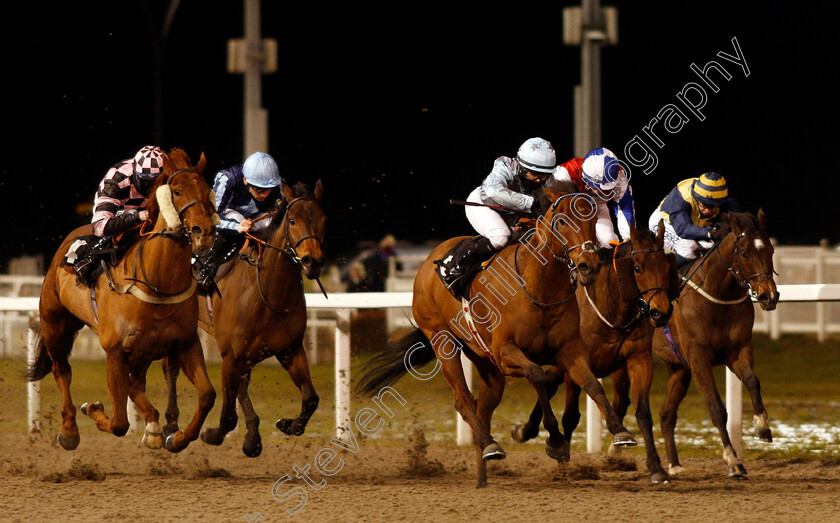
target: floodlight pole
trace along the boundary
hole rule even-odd
[[[600,49],[604,36],[604,32],[594,29],[601,24],[600,0],[581,0],[582,16],[581,65],[581,106],[580,137],[579,150],[575,151],[577,155],[582,156],[591,149],[598,147],[601,141],[601,84]]]
[[[244,87],[243,158],[257,151],[268,152],[268,138],[267,111],[262,108],[261,91],[261,78],[264,60],[260,28],[261,21],[260,0],[244,0],[244,28],[246,55],[244,78]]]

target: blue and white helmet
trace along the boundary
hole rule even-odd
[[[243,166],[243,174],[246,181],[249,185],[264,189],[273,188],[279,186],[282,181],[280,176],[278,167],[274,159],[268,154],[260,152],[255,152],[246,159]]]
[[[604,148],[599,148],[592,150],[586,154],[582,166],[582,178],[588,185],[600,191],[609,191],[613,189],[622,182],[624,177],[616,155],[608,149]]]

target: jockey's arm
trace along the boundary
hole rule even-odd
[[[613,224],[607,203],[602,201],[598,201],[597,206],[596,222],[595,226],[596,232],[596,237],[601,247],[609,248],[611,242],[617,242],[618,238],[615,234]]]
[[[97,192],[94,203],[94,210],[92,221],[94,234],[100,237],[115,235],[136,225],[141,221],[136,210],[117,214],[125,205],[126,196],[124,199],[125,189],[121,187],[118,181],[107,177],[102,183],[101,190]]]
[[[504,165],[498,161],[494,164],[493,169],[484,181],[482,187],[486,196],[493,201],[498,204],[512,210],[525,211],[529,211],[534,203],[534,197],[514,191],[509,188],[509,185],[515,175]]]
[[[632,188],[628,185],[627,189],[618,201],[614,203],[614,210],[616,217],[619,234],[622,240],[630,239],[630,225],[636,226],[634,203],[632,192]]]
[[[237,233],[240,225],[242,216],[238,213],[225,213],[233,199],[233,189],[229,178],[221,170],[215,177],[213,189],[216,198],[215,202],[219,216],[220,222],[217,228],[228,233]]]

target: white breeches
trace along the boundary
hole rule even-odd
[[[696,250],[699,248],[707,249],[712,247],[713,243],[709,241],[696,241],[679,237],[670,223],[665,222],[664,245],[666,252],[674,252],[687,260],[691,260],[697,257]],[[649,227],[654,233],[658,232],[658,225],[662,217],[659,207],[657,207],[649,218]]]
[[[465,210],[468,220],[477,233],[489,239],[494,248],[499,249],[503,248],[507,244],[512,233],[513,229],[499,213],[489,207],[466,206]],[[472,191],[467,199],[467,202],[482,203],[480,196],[480,187]]]

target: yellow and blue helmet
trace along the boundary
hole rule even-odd
[[[719,206],[728,198],[728,190],[724,177],[717,173],[711,172],[707,172],[696,179],[692,185],[691,192],[692,196],[698,201],[707,205]]]

